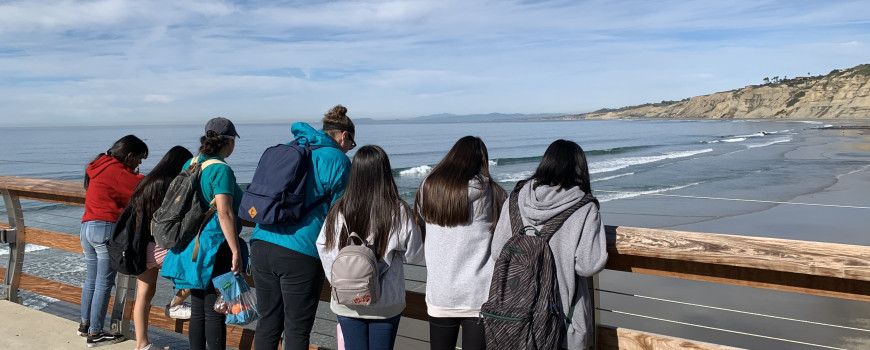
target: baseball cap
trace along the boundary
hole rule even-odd
[[[234,125],[230,120],[222,117],[211,118],[205,125],[206,136],[209,136],[209,132],[212,132],[218,136],[226,137],[231,138],[236,137],[240,137],[238,134]]]

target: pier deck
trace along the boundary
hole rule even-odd
[[[2,348],[23,350],[62,349],[86,349],[86,343],[85,338],[76,335],[74,331],[78,325],[75,321],[71,321],[60,317],[8,301],[0,300],[0,338],[3,344]],[[113,345],[101,346],[100,349],[112,350],[119,349],[129,350],[135,347],[135,343],[130,340]]]

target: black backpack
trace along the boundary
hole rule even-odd
[[[146,270],[146,252],[150,233],[142,231],[140,226],[136,225],[137,217],[132,207],[128,205],[121,214],[117,222],[113,233],[106,244],[109,255],[111,268],[125,275],[138,275],[142,273]]]
[[[244,190],[238,214],[241,219],[261,224],[291,224],[303,219],[309,210],[321,204],[331,197],[329,192],[306,208],[305,203],[305,192],[311,159],[312,150],[327,146],[315,146],[301,145],[296,140],[288,144],[281,144],[267,148],[261,157],[250,185]]]
[[[519,191],[526,181],[522,181],[516,186],[509,199],[509,213],[511,221],[512,237],[506,242],[495,263],[488,299],[481,307],[481,314],[484,321],[487,348],[496,349],[557,349],[566,332],[566,327],[572,316],[573,307],[566,318],[563,314],[554,257],[548,243],[550,238],[575,211],[595,198],[588,193],[576,204],[546,222],[540,232],[532,226],[524,226],[519,212],[517,196]],[[534,235],[527,235],[527,231],[533,231]]]
[[[227,164],[217,159],[209,159],[200,164],[192,162],[191,166],[173,179],[159,208],[155,211],[151,225],[151,231],[157,245],[165,249],[177,247],[186,247],[202,230],[215,211],[214,201],[205,204],[200,186],[201,171],[212,164]]]

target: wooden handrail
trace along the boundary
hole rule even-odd
[[[614,226],[606,226],[609,257],[606,269],[653,275],[754,287],[865,301],[870,301],[870,249],[864,246],[767,238]],[[84,190],[79,182],[0,176],[0,187],[15,191],[20,198],[76,205],[84,205]],[[628,349],[649,348],[650,344],[657,344],[655,348],[678,348],[672,344],[690,344],[697,349],[723,349],[728,347],[691,341],[601,325],[598,330],[598,344],[600,349]],[[27,242],[81,254],[80,244],[76,236],[33,228],[27,228]],[[422,293],[408,292],[406,296],[407,306],[402,316],[423,320],[427,319],[425,297]],[[23,289],[34,288],[52,297],[51,292],[75,289],[54,281],[51,288],[39,287],[28,277],[22,281]],[[164,320],[152,310],[156,325],[171,330],[184,331],[175,320]],[[252,336],[250,331],[240,329],[228,331],[239,345],[246,345]],[[329,288],[325,283],[320,300],[329,301]]]

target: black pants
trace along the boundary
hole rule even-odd
[[[209,350],[226,349],[226,334],[225,315],[214,310],[217,294],[211,280],[208,285],[205,290],[191,289],[191,315],[189,323],[189,342],[191,350],[205,350],[207,345]],[[231,271],[232,253],[227,243],[223,243],[218,250],[212,274],[212,278]]]
[[[255,332],[255,348],[261,350],[272,350],[277,349],[281,333],[284,332],[284,350],[302,349],[307,350],[310,342],[310,335],[316,314],[324,277],[320,260],[316,258],[264,241],[256,240],[252,244],[252,268],[260,315]]]
[[[452,350],[456,348],[456,344],[459,331],[461,325],[463,334],[462,339],[462,350],[480,350],[485,349],[486,344],[485,339],[484,326],[482,321],[478,323],[478,318],[439,318],[429,316],[430,342],[430,349],[435,350]]]

